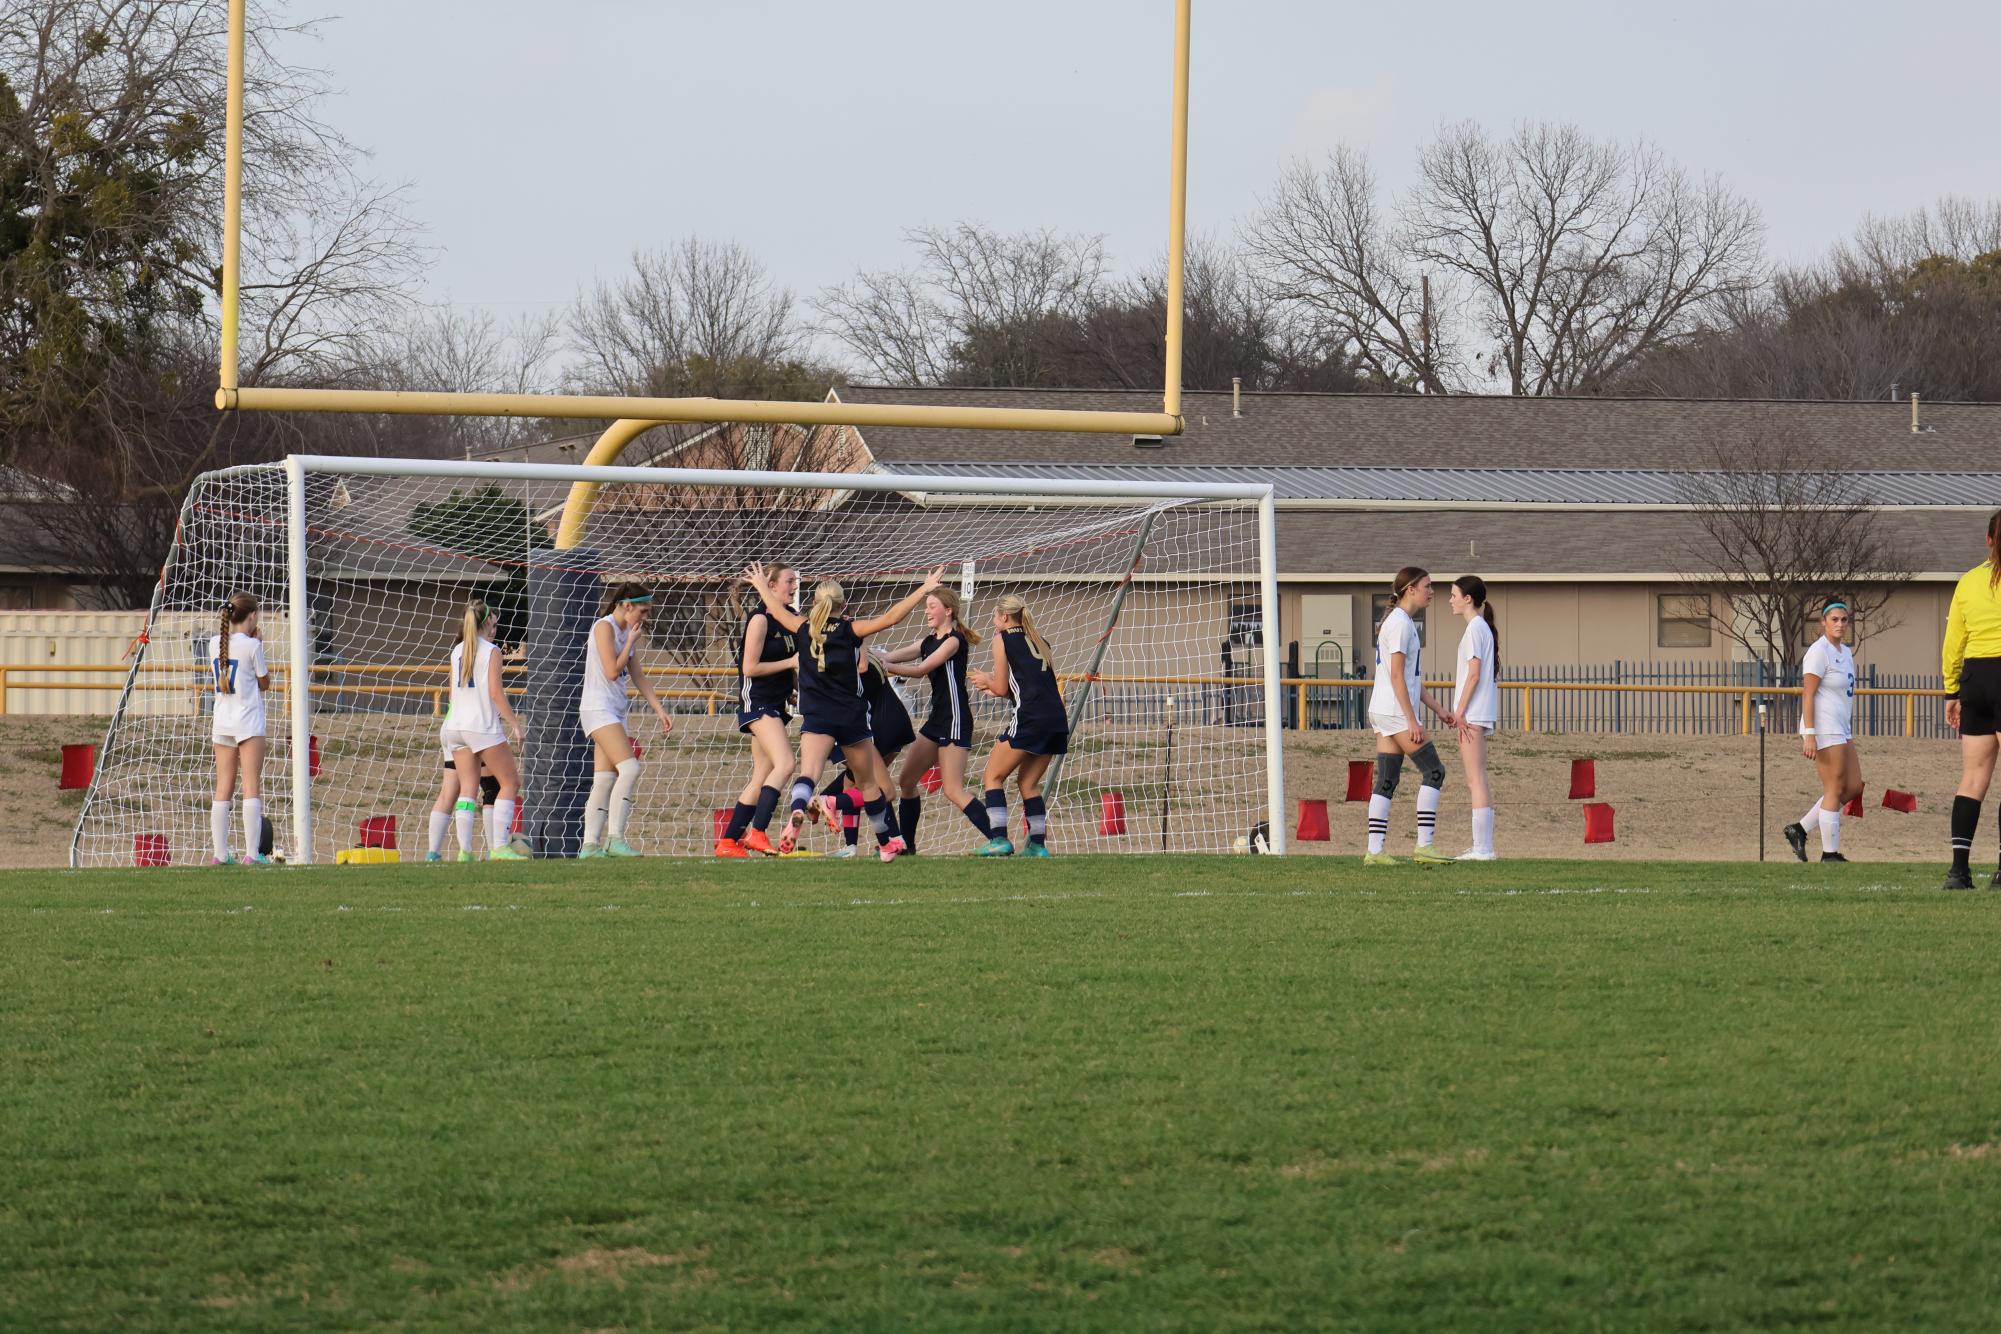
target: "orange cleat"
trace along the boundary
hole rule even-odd
[[[750,854],[741,843],[733,839],[723,838],[716,841],[714,855],[719,858],[748,858]]]
[[[771,843],[765,831],[750,829],[740,840],[741,846],[749,852],[770,856],[778,856],[778,851]]]

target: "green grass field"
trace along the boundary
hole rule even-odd
[[[0,878],[0,1327],[29,1329],[326,1327],[1215,1329],[1990,1328],[2001,1296],[2001,894],[1939,894],[1937,868],[1510,864],[1364,873],[1353,860],[1075,858],[1045,863],[675,863],[10,875]]]

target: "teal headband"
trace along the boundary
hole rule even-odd
[[[653,599],[653,593],[646,593],[641,595],[621,599],[622,602],[632,604],[650,604]]]
[[[1823,608],[1822,615],[1824,616],[1833,610],[1839,609],[1848,610],[1848,604],[1844,601],[1838,600],[1834,600],[1825,604]]]

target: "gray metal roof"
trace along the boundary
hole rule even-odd
[[[1684,502],[1679,473],[1661,470],[1501,468],[1273,467],[1156,463],[1105,464],[933,461],[900,459],[878,463],[879,471],[892,475],[1015,477],[1025,481],[1071,479],[1196,483],[1273,483],[1278,500],[1301,502],[1385,502],[1599,506],[1614,505],[1672,505]],[[2001,472],[1923,472],[1869,471],[1843,474],[1857,503],[1902,507],[1983,506],[2001,504]]]

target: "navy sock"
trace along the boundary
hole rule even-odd
[[[988,789],[983,796],[990,829],[990,837],[1009,837],[1007,800],[1004,789]]]
[[[1029,830],[1029,842],[1033,844],[1044,844],[1046,840],[1046,800],[1039,795],[1023,798],[1023,808]]]
[[[894,812],[887,798],[880,795],[876,798],[865,802],[865,808],[879,845],[900,836]]]
[[[724,832],[724,838],[733,841],[742,838],[756,808],[739,800],[734,806]],[[763,792],[769,792],[768,788]]]
[[[962,810],[964,815],[981,835],[990,840],[993,836],[993,832],[982,797],[970,797]]]
[[[753,815],[750,821],[750,827],[761,831],[767,828],[781,799],[781,792],[777,788],[767,785],[760,789]]]
[[[897,820],[909,852],[916,852],[916,833],[921,815],[922,797],[908,797],[900,799],[897,810]]]
[[[811,781],[801,778],[793,783],[789,810],[795,812],[804,811],[814,795]]]
[[[843,787],[835,796],[836,805],[841,817],[841,824],[844,841],[849,847],[858,845],[859,823],[856,805],[849,790]]]

